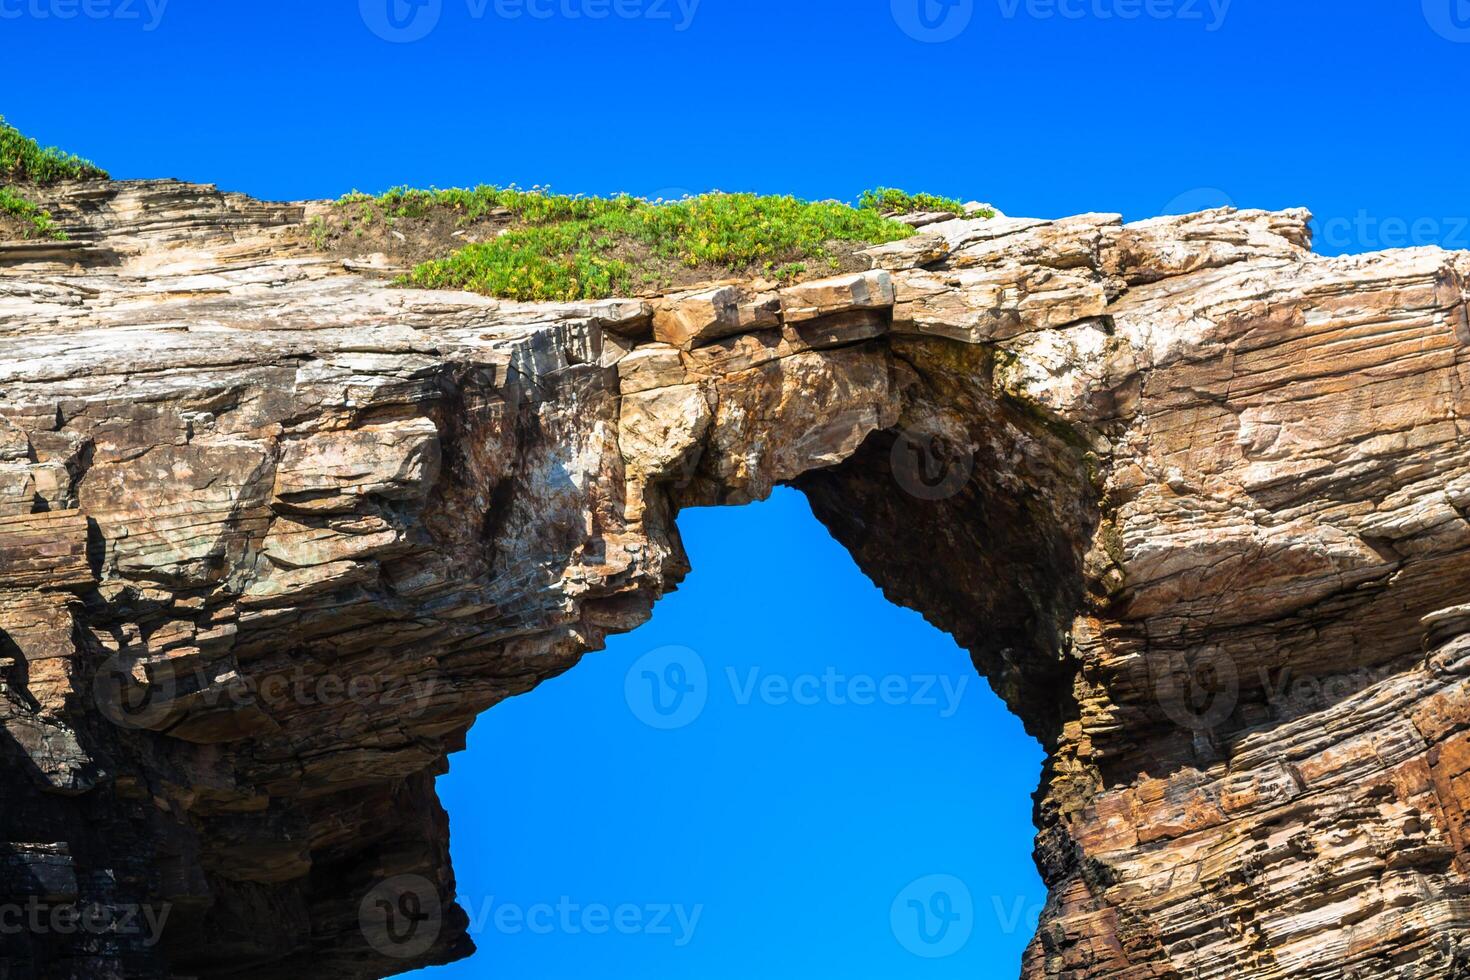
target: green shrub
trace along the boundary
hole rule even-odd
[[[878,188],[863,192],[858,206],[886,214],[907,214],[921,212],[949,212],[957,214],[965,214],[965,204],[957,199],[927,194],[910,194],[904,191],[890,188]],[[994,211],[981,211],[977,216],[987,218],[994,216]]]
[[[22,198],[8,188],[0,187],[0,214],[10,215],[21,219],[23,223],[22,232],[25,238],[48,238],[54,240],[67,240],[67,235],[53,223],[50,214],[33,203]]]
[[[55,148],[42,148],[36,141],[24,136],[0,117],[0,182],[30,182],[40,184],[50,184],[65,180],[108,177],[107,173],[89,162]]]

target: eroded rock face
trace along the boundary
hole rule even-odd
[[[1468,256],[1429,248],[1329,260],[1309,253],[1305,214],[1224,211],[1124,225],[1117,218],[929,220],[916,238],[871,250],[872,272],[786,288],[732,282],[672,298],[538,306],[392,288],[290,245],[309,206],[268,205],[191,184],[72,184],[47,204],[74,240],[0,247],[0,902],[168,914],[156,931],[3,934],[4,977],[379,977],[470,953],[433,781],[477,714],[559,672],[643,620],[688,569],[674,522],[682,506],[748,502],[792,483],[886,593],[952,633],[1051,755],[1037,800],[1038,862],[1052,894],[1024,967],[1026,978],[1452,977],[1470,969],[1470,502]],[[408,892],[437,922],[428,942],[404,944],[385,916]]]

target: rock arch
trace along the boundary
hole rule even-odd
[[[1470,256],[1426,248],[1331,260],[1310,254],[1305,212],[1218,211],[1126,225],[1116,218],[954,220],[868,253],[871,271],[788,288],[738,282],[657,300],[534,306],[388,288],[291,245],[304,211],[168,181],[72,184],[47,208],[91,233],[72,242],[0,246],[0,628],[4,632],[0,894],[113,909],[167,903],[173,914],[158,947],[128,935],[109,945],[54,934],[5,939],[40,978],[84,965],[98,974],[377,977],[468,952],[433,781],[477,713],[572,666],[609,634],[635,628],[687,569],[674,519],[681,506],[748,501],[791,483],[887,594],[953,634],[1051,756],[1037,800],[1038,862],[1052,895],[1024,965],[1027,978],[1322,975],[1441,978],[1466,967],[1465,771],[1470,770],[1469,460],[1465,433]],[[438,915],[432,941],[408,959],[383,956],[360,912],[380,888],[404,875],[425,882]]]

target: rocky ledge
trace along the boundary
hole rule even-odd
[[[953,634],[1050,755],[1037,803],[1037,860],[1051,894],[1023,967],[1026,978],[1445,978],[1470,972],[1470,387],[1469,256],[1428,248],[1330,260],[1310,253],[1306,213],[1223,210],[1125,225],[1115,216],[940,221],[867,254],[870,271],[791,287],[737,281],[667,298],[540,306],[397,288],[299,245],[312,205],[273,205],[173,181],[68,184],[45,201],[71,241],[0,244],[0,899],[11,907],[74,908],[117,927],[0,934],[0,977],[369,977],[469,954],[434,783],[477,714],[569,668],[611,634],[636,628],[688,569],[674,520],[683,506],[749,502],[790,483],[888,595]],[[396,913],[433,919],[434,928],[407,940]]]

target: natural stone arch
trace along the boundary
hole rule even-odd
[[[1464,795],[1470,472],[1464,433],[1469,256],[1427,249],[1327,260],[1307,252],[1305,214],[1221,211],[1125,226],[1116,218],[954,220],[868,253],[873,272],[782,290],[751,282],[663,300],[536,306],[392,289],[299,251],[288,234],[304,211],[168,182],[72,184],[47,209],[94,235],[0,254],[6,364],[0,383],[0,625],[5,633],[3,891],[114,907],[167,900],[176,910],[160,949],[129,941],[97,957],[96,969],[220,976],[247,963],[255,976],[377,976],[467,952],[433,780],[477,713],[573,665],[611,633],[634,629],[687,568],[673,519],[681,506],[750,500],[791,482],[886,593],[955,635],[1051,755],[1038,802],[1038,861],[1052,894],[1025,967],[1027,977],[1293,976],[1326,959],[1344,976],[1446,977],[1466,964]],[[359,915],[383,880],[425,878],[443,912],[432,945],[406,960],[381,955]],[[932,446],[971,465],[950,496],[903,487],[910,452]],[[80,947],[51,935],[22,950],[49,977]],[[375,681],[367,695],[326,694],[325,679]],[[1286,670],[1313,681],[1301,698],[1279,697]],[[148,711],[118,711],[117,697],[151,692]]]

